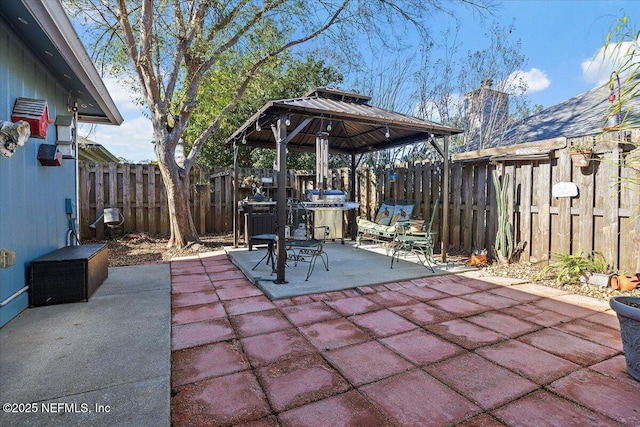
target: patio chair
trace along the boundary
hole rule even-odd
[[[293,202],[289,204],[291,210],[288,216],[288,220],[295,219],[301,221],[298,225],[297,230],[303,230],[303,234],[293,230],[291,238],[287,239],[285,247],[287,254],[287,259],[294,262],[294,267],[300,262],[308,262],[309,266],[305,280],[307,282],[314,269],[318,257],[320,257],[325,267],[326,271],[329,271],[329,262],[327,253],[324,250],[324,244],[326,239],[330,234],[330,230],[328,226],[314,226],[312,212],[306,209],[303,204]],[[323,233],[316,233],[320,229],[324,229]],[[315,237],[319,235],[324,236],[319,239]]]
[[[417,223],[413,220],[406,221],[399,230],[398,234],[392,243],[393,250],[391,264],[391,268],[393,268],[394,259],[398,261],[400,252],[412,253],[417,256],[419,262],[424,266],[434,272],[433,265],[435,262],[433,258],[433,252],[435,240],[434,234],[432,228],[438,205],[440,199],[436,199],[434,203],[429,223],[425,228],[424,221]]]
[[[399,200],[386,201],[381,204],[373,221],[360,217],[356,218],[357,227],[356,242],[356,247],[360,246],[363,239],[368,240],[385,245],[388,254],[392,243],[410,219],[415,206],[415,201]]]

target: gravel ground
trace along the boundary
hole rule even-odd
[[[529,280],[536,283],[555,288],[567,290],[573,293],[608,301],[611,297],[618,296],[635,296],[640,297],[640,289],[636,288],[635,290],[624,292],[610,288],[602,287],[584,283],[560,285],[555,282],[555,276],[551,275],[541,278],[537,277],[540,271],[543,267],[538,264],[522,263],[516,263],[508,265],[500,265],[495,263],[483,269],[489,275],[504,277],[509,277]]]
[[[153,262],[166,262],[176,257],[193,255],[199,253],[213,251],[233,244],[233,237],[232,233],[218,234],[210,234],[201,236],[201,243],[192,245],[184,249],[167,249],[168,236],[150,236],[144,233],[130,233],[118,238],[104,241],[109,247],[109,266],[120,266],[135,265]],[[573,293],[608,301],[611,297],[620,295],[640,297],[640,289],[624,292],[595,285],[584,284],[558,285],[552,275],[540,279],[536,277],[542,268],[540,265],[525,263],[516,263],[508,265],[502,265],[495,263],[483,268],[487,275],[522,279],[541,284],[547,286],[567,290]],[[459,259],[466,259],[461,255]]]

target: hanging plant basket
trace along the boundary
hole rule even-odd
[[[588,166],[590,160],[592,155],[592,150],[571,150],[570,153],[573,162],[576,166],[580,167],[584,167]]]

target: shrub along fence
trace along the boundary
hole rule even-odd
[[[491,177],[494,170],[509,175],[508,206],[516,241],[527,241],[520,260],[535,262],[548,260],[554,253],[574,253],[598,251],[613,265],[630,273],[640,271],[640,187],[626,186],[623,182],[640,174],[637,170],[624,165],[630,148],[617,142],[597,144],[588,166],[580,167],[573,163],[565,137],[551,140],[456,155],[452,158],[450,175],[448,252],[469,254],[475,249],[487,249],[491,255],[496,233],[496,197]],[[146,232],[153,235],[170,233],[165,193],[158,168],[152,165],[80,162],[80,226],[83,239],[102,238],[107,231],[100,222],[94,230],[88,227],[107,207],[117,207],[126,219],[119,232]],[[346,191],[351,199],[360,202],[359,215],[372,218],[381,202],[387,199],[415,200],[416,204],[414,215],[428,221],[432,216],[433,206],[437,207],[432,228],[441,240],[442,226],[441,163],[420,163],[411,165],[373,169],[362,168],[357,171],[355,193],[349,187],[349,169],[331,170],[331,187]],[[191,211],[199,234],[232,232],[233,216],[232,170],[228,169],[208,172],[194,167],[191,177]],[[288,197],[302,198],[305,189],[313,186],[313,172],[289,170],[286,184]],[[242,169],[239,174],[241,183],[248,176],[272,178],[273,183],[263,183],[266,196],[275,198],[278,177],[270,169]],[[252,196],[251,186],[240,188],[240,199]]]

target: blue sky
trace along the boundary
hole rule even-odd
[[[640,26],[640,0],[513,0],[501,2],[501,6],[485,22],[485,26],[497,21],[503,26],[508,26],[515,17],[515,30],[513,36],[521,40],[521,51],[528,59],[522,71],[527,78],[529,89],[526,95],[533,104],[549,107],[593,88],[610,74],[611,69],[606,67],[597,55],[615,18],[626,14],[635,26]],[[115,155],[131,161],[155,160],[152,143],[152,130],[149,120],[143,117],[138,106],[134,105],[127,89],[119,86],[115,79],[104,79],[125,120],[120,127],[100,125],[90,138],[103,145]],[[461,22],[460,38],[463,51],[474,51],[486,47],[485,29],[479,28],[477,15],[467,9],[461,9],[457,14]],[[440,19],[441,25],[447,25],[445,19]]]

